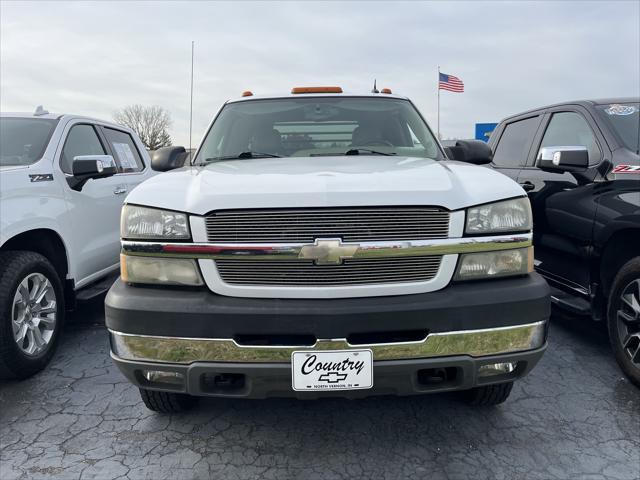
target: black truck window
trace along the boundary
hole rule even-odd
[[[559,112],[553,114],[542,140],[541,147],[558,146],[583,146],[587,148],[589,152],[589,165],[598,164],[601,158],[601,153],[592,130],[584,118],[579,114],[575,112]]]
[[[539,122],[539,117],[535,116],[522,120],[507,124],[504,131],[501,136],[495,149],[493,160],[494,165],[510,168],[516,168],[524,166],[531,143]]]

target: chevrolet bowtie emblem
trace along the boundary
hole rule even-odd
[[[318,382],[319,381],[330,383],[338,383],[339,381],[343,381],[347,378],[347,374],[342,374],[335,372],[329,372],[322,375],[318,378]]]
[[[340,265],[345,258],[352,258],[358,249],[359,245],[355,244],[343,244],[340,239],[316,239],[314,244],[302,246],[299,256],[302,259],[314,260],[314,263],[318,265]]]

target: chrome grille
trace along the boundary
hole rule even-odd
[[[389,257],[358,259],[345,259],[341,265],[315,265],[313,261],[297,260],[276,261],[232,259],[216,260],[217,269],[223,281],[229,284],[246,285],[315,286],[364,285],[427,281],[433,279],[438,271],[442,256]]]
[[[252,210],[230,210],[213,212],[206,217],[207,236],[210,242],[231,243],[293,243],[298,242],[313,243],[316,238],[340,238],[345,242],[358,242],[396,240],[421,240],[447,238],[449,226],[449,211],[435,207],[353,207],[347,208],[262,209]]]

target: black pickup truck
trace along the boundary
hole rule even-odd
[[[489,144],[493,152],[491,167],[516,180],[528,194],[532,204],[534,227],[535,268],[552,285],[552,301],[561,308],[599,320],[606,320],[615,357],[623,370],[634,383],[640,386],[640,162],[639,151],[640,123],[638,98],[618,98],[612,99],[569,102],[532,110],[504,119],[493,132]]]

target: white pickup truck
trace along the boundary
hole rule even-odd
[[[99,120],[71,115],[50,114],[40,108],[33,114],[0,114],[0,378],[27,377],[44,368],[52,356],[59,341],[66,309],[72,308],[77,298],[87,298],[107,290],[118,267],[120,246],[118,233],[121,207],[126,194],[151,175],[150,162],[144,146],[130,129]]]
[[[194,397],[203,395],[245,398],[404,395],[461,389],[473,404],[498,404],[508,397],[514,380],[528,373],[544,353],[550,305],[548,285],[533,269],[531,210],[526,194],[516,182],[496,172],[472,164],[491,161],[488,146],[462,142],[449,152],[467,163],[450,161],[422,117],[409,99],[385,91],[362,95],[343,94],[339,87],[295,88],[289,96],[257,97],[246,91],[242,98],[227,102],[214,119],[190,166],[173,169],[182,150],[171,148],[157,153],[151,162],[157,170],[171,170],[144,183],[127,197],[122,216],[121,276],[106,297],[106,324],[110,331],[112,358],[130,381],[139,387],[144,403],[153,410],[170,413],[192,405]]]

